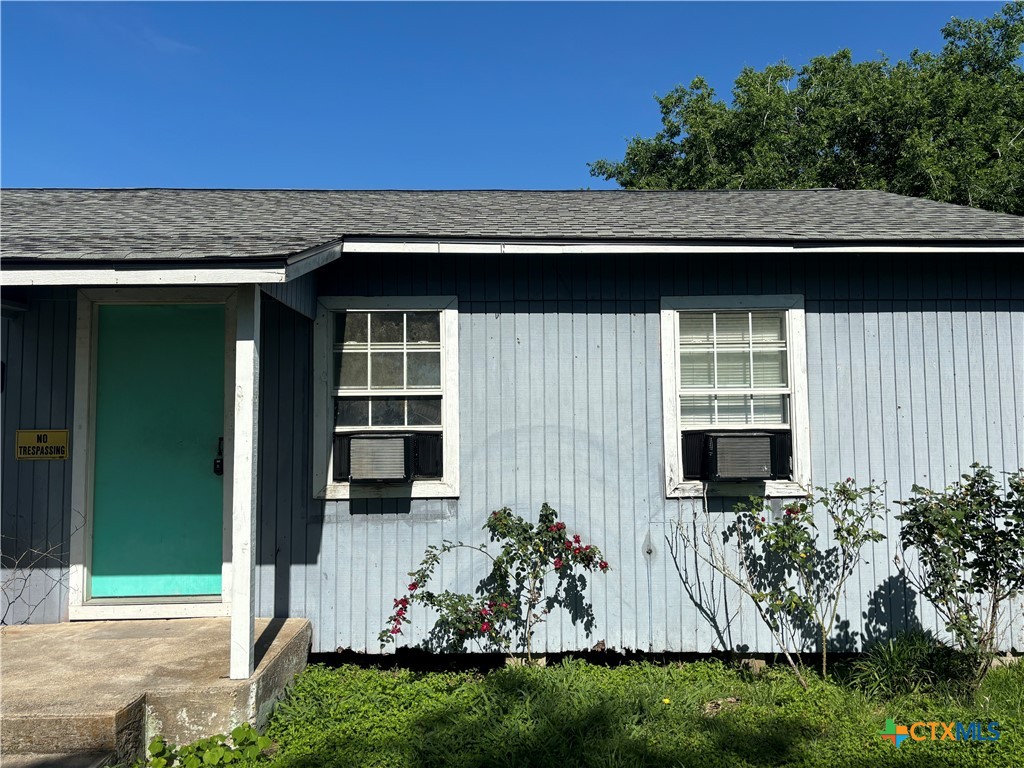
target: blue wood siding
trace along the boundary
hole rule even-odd
[[[314,273],[308,273],[286,283],[270,283],[261,285],[262,290],[267,294],[283,304],[308,318],[315,318],[317,301],[316,288],[316,279]]]
[[[557,509],[570,528],[603,547],[614,570],[590,578],[598,626],[591,637],[558,616],[546,623],[539,643],[549,650],[589,648],[601,639],[610,647],[660,651],[705,651],[726,646],[772,651],[772,640],[742,599],[692,563],[673,558],[675,522],[693,520],[694,502],[664,499],[663,479],[659,301],[662,296],[797,293],[806,296],[813,481],[823,485],[849,476],[886,483],[887,502],[907,497],[914,482],[942,488],[975,460],[1008,470],[1024,464],[1024,279],[993,264],[950,258],[788,256],[640,257],[399,255],[351,256],[319,272],[320,295],[457,295],[459,299],[461,460],[462,492],[458,500],[311,502],[308,476],[309,368],[311,356],[309,322],[268,313],[263,369],[289,368],[288,375],[264,378],[259,612],[308,616],[314,624],[314,651],[379,651],[376,636],[427,545],[447,539],[480,542],[484,515],[502,505],[532,516],[546,500]],[[888,540],[877,546],[848,588],[836,646],[850,648],[914,623],[936,626],[931,611],[893,573],[898,522],[887,519]],[[444,562],[437,576],[444,586],[470,590],[485,567],[478,556],[461,552]],[[301,451],[303,478],[297,482],[282,464],[273,477],[265,471],[268,450],[293,457]],[[407,641],[420,640],[429,617],[416,614]],[[280,427],[285,406],[301,423]],[[292,430],[292,448],[270,436]]]
[[[326,503],[312,499],[312,325],[309,308],[282,296],[300,312],[266,297],[263,316],[259,490],[258,608],[261,615],[307,616],[313,621],[315,651],[349,648],[378,653],[376,635],[427,545],[447,538],[479,542],[484,515],[501,505],[534,516],[544,500],[556,507],[569,526],[605,549],[613,571],[590,578],[597,623],[592,637],[557,616],[545,626],[539,643],[550,650],[586,648],[603,639],[609,647],[700,652],[727,646],[771,651],[772,641],[743,601],[689,561],[673,559],[674,525],[693,520],[694,503],[664,499],[663,480],[659,301],[662,296],[797,293],[806,297],[813,480],[820,485],[849,476],[886,482],[887,501],[906,498],[914,481],[938,488],[955,480],[973,459],[1006,471],[1024,464],[1024,276],[993,261],[893,256],[674,257],[434,255],[348,256],[316,275],[319,295],[457,295],[459,299],[461,460],[462,492],[460,499]],[[2,345],[7,374],[3,397],[2,527],[5,561],[31,551],[63,552],[51,567],[31,569],[26,601],[15,605],[8,620],[57,621],[66,616],[66,544],[71,531],[70,462],[14,462],[14,429],[35,427],[72,428],[75,291],[37,289],[25,292],[28,309],[4,319]],[[890,516],[887,541],[876,547],[848,590],[841,642],[850,648],[914,622],[935,626],[929,608],[896,578],[891,565],[898,525]],[[437,576],[447,586],[470,589],[485,566],[475,557],[462,552],[444,563]],[[429,618],[417,614],[409,642],[420,639]],[[1024,645],[1018,619],[1010,643]]]
[[[0,612],[5,624],[57,622],[67,617],[67,574],[71,528],[82,523],[71,515],[71,460],[23,461],[15,460],[15,432],[19,429],[67,429],[73,432],[73,396],[76,300],[73,289],[31,289],[20,293],[5,289],[5,298],[16,298],[27,309],[4,314],[0,342],[4,367],[4,384],[0,400],[2,427],[2,505],[0,509],[0,537],[2,552]]]

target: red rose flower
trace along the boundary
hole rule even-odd
[[[414,591],[418,588],[419,584],[416,582],[411,582],[408,587],[409,591]]]
[[[600,569],[603,571],[607,570],[609,566],[608,565],[607,561],[602,560],[599,564]]]
[[[556,570],[562,568],[563,562],[561,558],[555,558],[553,562],[554,567]]]
[[[573,541],[578,544],[581,542],[581,538],[579,534],[577,534],[573,536]]]
[[[483,622],[480,628],[482,632],[486,632],[490,630],[490,624],[486,622]]]

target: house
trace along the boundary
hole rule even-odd
[[[770,652],[772,639],[743,604],[718,591],[714,622],[693,591],[673,550],[674,522],[754,492],[783,500],[848,476],[885,483],[887,502],[908,497],[913,482],[942,488],[975,460],[1008,471],[1024,465],[1024,219],[874,191],[342,191],[10,189],[2,197],[3,371],[3,527],[6,574],[23,569],[19,590],[4,594],[6,622],[58,622],[108,618],[232,616],[232,677],[251,674],[253,616],[300,616],[313,621],[313,651],[379,651],[377,636],[427,546],[446,539],[478,542],[486,513],[503,505],[533,516],[544,501],[605,552],[613,570],[589,585],[597,622],[593,633],[552,616],[537,643],[549,651],[591,648],[705,652],[728,645]],[[840,618],[851,646],[933,618],[925,602],[894,575],[897,522],[889,518],[887,533],[850,584]],[[709,435],[751,435],[771,454],[758,472],[708,462]],[[448,586],[470,589],[483,566],[461,556],[440,574]],[[405,639],[416,643],[428,627],[418,615]],[[1009,643],[1024,645],[1017,625]]]

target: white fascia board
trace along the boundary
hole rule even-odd
[[[158,269],[136,268],[129,269],[104,267],[90,268],[75,268],[9,269],[0,271],[0,285],[7,287],[14,286],[62,286],[159,285],[196,285],[282,283],[289,279],[286,267],[230,268],[191,268],[170,269],[163,267]]]
[[[342,254],[343,243],[339,240],[302,251],[288,258],[287,263],[285,281],[289,281],[320,268],[338,259]]]
[[[633,243],[611,242],[560,243],[556,242],[435,240],[409,240],[397,238],[346,238],[340,247],[342,253],[501,254],[642,254],[657,253],[680,254],[717,254],[842,253],[911,253],[944,254],[967,253],[1020,254],[1020,245],[937,246],[907,245],[845,245],[806,246],[790,244],[779,245],[674,243],[668,242]]]

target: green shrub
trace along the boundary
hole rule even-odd
[[[850,681],[871,695],[890,698],[927,692],[943,692],[957,695],[969,690],[973,679],[972,657],[946,645],[933,636],[931,632],[919,629],[904,632],[885,642],[878,643],[867,650],[866,656],[854,663]]]
[[[859,488],[852,477],[827,487],[818,487],[803,500],[786,505],[780,516],[775,513],[770,500],[758,497],[736,507],[737,515],[724,530],[719,530],[721,515],[704,507],[704,521],[699,532],[696,522],[678,522],[676,530],[684,545],[748,596],[803,687],[807,688],[798,651],[803,651],[807,629],[818,637],[822,678],[827,676],[828,641],[835,627],[846,584],[864,559],[862,552],[868,545],[886,538],[882,532],[872,527],[884,514],[880,487],[873,483]],[[815,520],[815,509],[821,509],[830,524],[827,535],[820,535]]]
[[[974,677],[979,682],[984,677],[1002,641],[1005,628],[1003,608],[1024,591],[1024,469],[1008,475],[1006,491],[996,480],[990,468],[975,463],[971,465],[972,473],[962,475],[961,480],[940,492],[914,485],[912,499],[898,502],[904,510],[897,518],[902,522],[900,542],[904,554],[909,550],[916,552],[916,558],[901,564],[902,571],[910,583],[932,603],[954,640],[958,649],[974,658]]]

